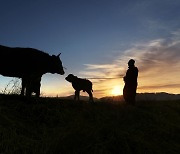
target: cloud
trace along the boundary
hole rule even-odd
[[[180,91],[179,87],[180,79],[180,30],[176,31],[171,33],[169,37],[163,38],[158,39],[147,42],[136,44],[131,48],[125,51],[115,58],[112,62],[103,64],[85,64],[85,71],[79,73],[83,74],[82,75],[94,77],[110,78],[114,77],[121,78],[125,73],[127,68],[127,64],[128,60],[132,58],[135,59],[137,65],[139,70],[139,79],[138,77],[139,85],[139,90],[145,90],[149,88],[154,91],[158,91],[160,89],[164,88],[164,90],[168,92],[172,92],[171,89],[175,88]],[[111,88],[110,84],[108,79],[106,82],[107,85],[106,88]],[[103,81],[100,80],[96,83]],[[98,86],[96,90],[99,90]],[[99,85],[100,87],[100,82]]]
[[[83,64],[88,68],[85,68],[90,70],[93,69],[111,69],[117,66],[114,64],[100,64],[102,65],[94,64]]]
[[[123,76],[118,72],[121,72],[121,69],[118,64],[114,63],[115,64],[111,63],[113,64],[84,64],[86,68],[85,67],[85,71],[82,71],[78,73],[80,74],[86,78],[96,78],[100,81],[108,79],[117,78]],[[115,70],[117,71],[114,71]]]

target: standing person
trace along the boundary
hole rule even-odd
[[[124,79],[125,85],[123,91],[123,96],[125,100],[128,104],[135,105],[135,99],[136,95],[137,83],[138,73],[138,69],[139,68],[135,67],[135,60],[131,59],[128,62],[128,67],[129,67],[126,73],[126,74],[123,79]]]

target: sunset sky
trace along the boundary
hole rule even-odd
[[[127,63],[130,58],[136,59],[135,65],[139,68],[138,87],[137,93],[146,92],[157,92],[180,93],[180,4],[180,0],[27,0],[0,0],[0,44],[11,47],[29,47],[38,49],[48,53],[57,55],[61,51],[61,59],[66,70],[65,75],[49,74],[43,75],[42,82],[41,91],[44,96],[67,96],[73,94],[74,91],[70,83],[65,80],[66,76],[71,73],[79,77],[86,78],[102,78],[100,79],[90,79],[93,83],[94,96],[99,98],[105,96],[122,94],[124,83],[122,79],[128,67]],[[0,91],[2,91],[12,78],[0,76]],[[102,79],[104,78],[114,78],[112,79]]]

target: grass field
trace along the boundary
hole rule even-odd
[[[64,100],[56,98],[44,98],[28,100],[24,98],[16,96],[0,96],[0,153],[6,154],[15,153],[19,154],[22,153],[44,154],[55,153],[79,153],[86,154],[90,153],[97,154],[106,154],[110,153],[114,154],[118,153],[123,154],[180,154],[180,101],[147,102],[137,102],[136,106],[129,106],[123,103],[103,102],[98,102],[95,104],[89,104],[85,101],[77,102],[70,100]]]

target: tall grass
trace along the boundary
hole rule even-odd
[[[137,102],[137,106],[129,106],[122,103],[116,104],[110,103],[98,102],[94,105],[82,101],[78,103],[70,100],[61,100],[57,98],[45,98],[26,100],[25,98],[16,96],[6,97],[0,96],[0,153],[31,153],[35,154],[64,153],[83,153],[104,154],[109,153],[136,154],[155,154],[153,153],[162,154],[175,154],[180,152],[180,101],[166,102]]]

